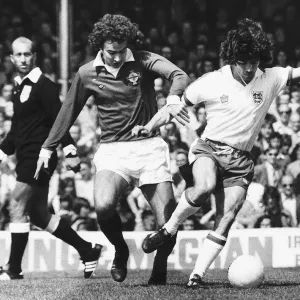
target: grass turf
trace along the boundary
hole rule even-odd
[[[173,299],[186,299],[190,300],[195,299],[216,300],[220,299],[225,300],[240,299],[244,300],[283,299],[287,300],[292,299],[300,299],[300,269],[294,268],[290,269],[269,269],[265,271],[265,279],[263,283],[260,287],[252,289],[239,289],[230,287],[227,278],[226,270],[211,270],[207,273],[206,282],[209,284],[207,289],[190,290],[185,288],[185,284],[189,275],[189,271],[170,271],[168,278],[168,285],[164,286],[147,286],[147,281],[150,274],[150,270],[130,271],[126,280],[122,283],[116,283],[112,280],[108,271],[103,271],[97,270],[96,276],[91,280],[81,278],[82,274],[79,272],[71,272],[27,273],[24,280],[17,280],[6,282],[0,282],[0,300],[47,300],[53,299],[57,300],[64,299],[72,300],[109,299],[116,299],[120,300],[125,299],[148,299]]]

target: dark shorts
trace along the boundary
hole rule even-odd
[[[34,179],[34,175],[36,170],[38,158],[38,152],[36,156],[34,156],[30,155],[26,157],[26,154],[22,155],[17,155],[17,163],[16,167],[17,181],[25,183],[32,185],[45,186],[49,185],[49,182],[52,175],[57,165],[57,161],[58,161],[56,152],[54,152],[51,157],[49,161],[48,172],[46,172],[43,168],[40,172],[38,180]]]
[[[233,151],[229,154],[223,153],[218,154],[215,152],[220,152],[220,147],[228,146],[226,144],[206,139],[205,141],[198,139],[197,143],[193,147],[192,145],[191,151],[195,158],[194,161],[200,157],[210,157],[216,164],[218,169],[217,180],[217,188],[225,188],[235,186],[240,186],[247,189],[249,185],[252,180],[254,173],[254,164],[250,152],[239,150],[231,147]],[[186,177],[190,180],[190,175],[188,175],[188,171],[183,168],[183,172],[186,172]]]

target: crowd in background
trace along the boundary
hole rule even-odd
[[[139,25],[146,38],[146,49],[162,55],[184,70],[193,81],[204,74],[216,70],[223,65],[218,56],[220,45],[226,33],[239,18],[246,16],[261,22],[275,45],[271,66],[300,67],[300,35],[295,33],[300,26],[300,4],[296,1],[244,0],[246,1],[226,0],[226,7],[219,0],[189,0],[188,4],[181,0],[151,1],[134,0],[122,1],[113,1],[112,13],[120,13],[128,16]],[[254,179],[249,188],[246,200],[233,227],[238,228],[297,227],[300,223],[300,85],[285,88],[274,101],[267,115],[252,152],[255,163]],[[0,17],[0,142],[10,129],[13,106],[11,100],[15,70],[10,60],[12,41],[19,36],[26,36],[36,43],[37,63],[45,75],[58,84],[58,56],[59,40],[57,36],[56,9],[53,1],[0,1],[1,6]],[[97,149],[101,136],[94,99],[90,97],[78,118],[69,131],[76,143],[81,160],[81,171],[76,174],[66,170],[62,151],[58,148],[59,164],[50,182],[49,201],[49,209],[67,220],[75,230],[99,230],[94,209],[93,196],[93,181],[95,170],[92,162],[93,154]],[[201,104],[190,109],[191,123],[187,126],[182,126],[175,122],[170,122],[161,128],[161,134],[169,146],[175,196],[177,201],[185,188],[185,183],[178,168],[188,162],[188,151],[194,139],[200,137],[206,125],[206,116],[205,105]],[[94,24],[100,16],[96,8],[97,1],[92,1],[90,6],[81,0],[75,0],[74,5],[73,40],[70,60],[71,72],[71,79],[81,65],[93,59],[96,55],[89,49],[87,38]],[[147,202],[140,189],[132,184],[123,194],[118,208],[123,224],[124,230],[154,230],[156,225],[154,217]],[[0,171],[0,230],[6,230],[9,222],[8,207],[12,191],[15,185],[15,157],[11,156],[1,163]],[[183,223],[181,230],[211,229],[214,223],[215,209],[215,201],[213,195],[198,212]],[[154,85],[156,91],[158,108],[165,105],[169,87],[168,82],[162,78],[156,78]]]

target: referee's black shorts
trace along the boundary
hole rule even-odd
[[[36,170],[38,158],[39,158],[39,150],[34,153],[32,151],[28,152],[24,151],[23,153],[17,153],[17,163],[16,167],[17,181],[25,183],[32,185],[44,186],[48,186],[51,177],[53,173],[56,168],[58,159],[55,151],[50,158],[47,171],[43,169],[40,171],[38,180],[34,179],[34,175]]]

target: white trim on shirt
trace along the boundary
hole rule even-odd
[[[19,76],[17,76],[13,79],[20,85],[27,77],[31,82],[35,83],[37,82],[42,74],[41,69],[37,67],[33,69],[24,77],[22,78]]]

